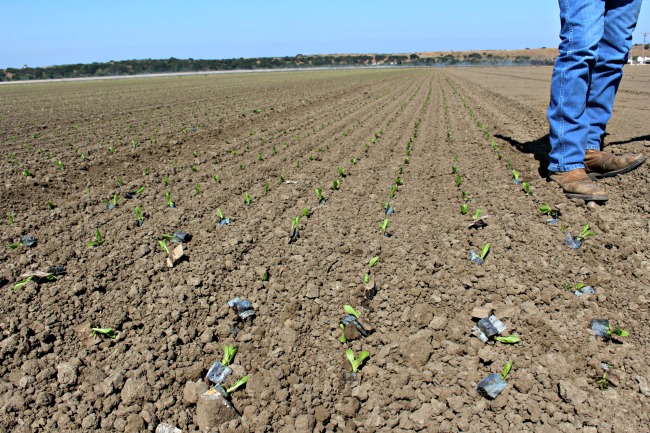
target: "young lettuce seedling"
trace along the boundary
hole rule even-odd
[[[158,243],[163,251],[167,254],[171,253],[170,252],[165,239],[161,239],[163,240],[158,240]]]
[[[466,204],[461,204],[460,206],[460,210],[462,215],[466,215],[468,212],[468,205]]]
[[[8,211],[6,215],[7,219],[7,223],[10,225],[13,225],[14,221],[14,219],[13,214],[12,214],[9,212]]]
[[[308,218],[310,217],[311,213],[310,209],[308,208],[303,208],[301,214],[301,216]]]
[[[297,216],[297,217],[291,219],[291,228],[290,243],[295,241],[298,239],[299,235],[298,224],[301,218],[301,216]]]
[[[526,196],[531,196],[532,194],[532,192],[530,190],[530,186],[528,182],[523,182],[522,184],[522,188],[525,193]]]
[[[235,391],[242,386],[246,384],[249,378],[249,374],[240,379],[232,386],[226,390],[226,394],[231,395]]]
[[[218,184],[219,182],[219,175],[215,175],[214,177],[213,175],[213,180],[215,184]]]
[[[343,168],[342,167],[338,167],[338,174],[340,178],[345,178],[346,176],[346,175]]]
[[[62,161],[59,161],[55,162],[55,164],[56,165],[58,169],[62,170],[64,169],[64,165],[63,165]]]
[[[625,337],[629,336],[629,332],[619,327],[613,327],[609,325],[606,332],[608,338],[610,338],[612,335],[616,335],[621,337]]]
[[[200,195],[201,191],[201,187],[200,183],[197,183],[195,186],[195,195]]]
[[[387,231],[389,224],[390,220],[388,219],[384,219],[380,226],[380,230],[383,236],[387,237]]]
[[[315,191],[319,204],[324,205],[326,200],[322,193],[322,189],[318,188],[315,188]]]
[[[456,165],[452,165],[452,174],[457,175],[458,173],[458,171]]]
[[[132,209],[133,212],[136,218],[137,225],[140,226],[142,225],[144,218],[144,216],[140,205],[137,205],[136,207]]]
[[[482,246],[481,252],[480,256],[481,260],[485,260],[485,259],[489,252],[490,251],[491,243],[486,243],[486,244]]]
[[[584,240],[588,237],[590,236],[594,236],[595,234],[593,231],[589,230],[589,225],[585,224],[579,234],[575,236],[575,240],[576,239],[582,242]]]
[[[139,187],[135,192],[136,195],[138,195],[142,193],[145,189],[145,186],[143,185]]]
[[[91,328],[91,335],[94,336],[98,335],[103,335],[107,337],[112,339],[116,338],[116,334],[112,328]]]
[[[223,346],[224,355],[221,363],[224,367],[230,365],[235,356],[237,352],[237,348],[233,345],[225,345],[227,346]]]
[[[512,171],[513,183],[517,184],[521,183],[519,179],[519,172],[513,169]]]
[[[475,212],[472,216],[472,219],[475,220],[479,219],[481,215],[482,212],[480,208],[477,208]]]
[[[399,176],[397,176],[395,181],[395,185],[399,186],[403,185],[403,181],[401,177]]]
[[[352,349],[347,349],[345,353],[347,358],[351,365],[352,371],[353,373],[357,373],[360,368],[364,362],[369,356],[369,352],[365,351],[360,352],[359,356],[355,358],[355,355]]]
[[[173,201],[171,200],[171,196],[169,191],[167,191],[166,193],[165,191],[165,196],[167,204],[169,208],[175,208],[175,205]]]
[[[376,266],[378,262],[379,258],[380,257],[376,256],[372,258],[371,258],[369,262],[370,269]]]
[[[469,201],[469,193],[466,191],[462,191],[462,200],[466,202]]]
[[[333,182],[332,186],[332,190],[338,190],[340,186],[340,181],[339,179],[335,179]]]
[[[247,192],[245,192],[244,195],[244,204],[247,206],[249,206],[251,202],[251,197],[249,193]]]
[[[504,366],[502,370],[501,376],[504,381],[506,377],[507,377],[511,370],[513,365],[513,363],[510,359]]]
[[[521,339],[519,336],[515,335],[510,335],[506,336],[498,336],[494,337],[494,341],[495,340],[502,343],[509,344],[514,344],[518,343]]]
[[[390,198],[393,199],[395,198],[397,190],[397,186],[396,185],[392,185],[390,188]]]
[[[552,209],[549,204],[544,202],[545,203],[542,203],[538,210],[542,215],[551,215]]]
[[[88,243],[89,246],[92,247],[97,247],[103,245],[104,241],[98,229],[97,228],[94,234],[95,240]]]

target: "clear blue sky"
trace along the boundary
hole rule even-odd
[[[385,53],[450,50],[519,49],[557,46],[559,27],[557,0],[467,0],[463,1],[409,0],[332,0],[328,1],[292,0],[240,0],[232,1],[208,0],[110,0],[0,0],[2,39],[0,43],[0,68],[98,62],[132,59],[188,58],[205,59],[339,53]],[[650,0],[645,0],[633,43],[642,43],[642,32],[650,32]]]

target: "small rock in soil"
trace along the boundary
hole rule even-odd
[[[296,418],[295,424],[294,424],[297,431],[306,432],[313,432],[316,422],[314,415],[308,415],[304,414],[300,415]]]
[[[319,297],[320,295],[319,289],[317,285],[312,282],[308,282],[307,284],[307,288],[305,296],[309,299],[315,299]]]
[[[560,381],[558,384],[558,391],[560,396],[565,402],[570,404],[577,405],[583,403],[587,398],[587,393],[579,388],[575,385],[567,381]]]
[[[225,399],[218,391],[211,389],[200,395],[198,400],[196,421],[201,431],[206,432],[226,422],[239,418],[239,415],[230,402]]]
[[[64,385],[72,385],[76,384],[78,375],[77,372],[77,368],[72,364],[67,362],[63,362],[56,366],[57,370],[57,380],[59,384]]]
[[[150,400],[148,398],[151,394],[151,388],[144,378],[129,378],[124,385],[121,394],[121,400],[124,405],[130,405],[136,403],[140,404],[144,400]]]
[[[170,424],[164,423],[160,423],[156,428],[155,433],[182,433],[182,430]]]
[[[645,377],[636,375],[635,378],[637,381],[639,385],[639,392],[645,396],[650,397],[650,389],[646,380]]]
[[[205,392],[209,389],[208,385],[204,381],[200,380],[196,382],[191,381],[187,382],[184,388],[183,395],[183,402],[188,405],[197,403],[199,395]]]

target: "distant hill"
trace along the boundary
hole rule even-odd
[[[329,67],[411,66],[489,65],[552,65],[557,54],[557,48],[533,48],[520,50],[485,50],[420,52],[396,54],[352,54],[302,55],[279,57],[249,58],[206,60],[172,58],[156,60],[151,59],[115,61],[100,63],[63,65],[33,68],[29,67],[0,69],[0,81],[20,81],[25,80],[136,75],[162,73],[242,70]],[[641,55],[642,45],[636,45],[631,52],[633,56]],[[650,50],[645,51],[650,56]]]

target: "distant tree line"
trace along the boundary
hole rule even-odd
[[[101,63],[61,65],[35,68],[29,67],[0,69],[0,81],[7,81],[110,76],[136,75],[160,73],[216,71],[317,67],[370,66],[374,65],[437,66],[467,64],[473,65],[506,64],[510,63],[521,64],[550,64],[546,62],[532,59],[527,56],[519,56],[515,58],[497,57],[491,55],[483,56],[477,52],[466,56],[448,54],[437,57],[420,57],[416,54],[404,55],[381,54],[367,55],[302,55],[278,57],[246,58],[211,60],[179,59],[173,58],[155,60],[151,59],[139,60],[112,61]]]

